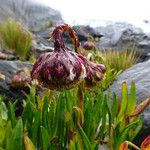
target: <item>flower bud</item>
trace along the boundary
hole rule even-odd
[[[26,86],[27,86],[27,84],[31,82],[31,79],[28,77],[24,75],[20,74],[17,74],[14,76],[13,77],[11,80],[11,87],[16,88],[22,88]]]
[[[83,48],[86,50],[93,50],[94,46],[94,43],[89,41],[87,41],[83,43]]]

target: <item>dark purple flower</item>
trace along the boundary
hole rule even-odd
[[[65,24],[57,27],[56,28],[51,35],[51,38],[54,38],[54,51],[41,55],[34,65],[32,70],[31,75],[33,79],[38,79],[38,81],[42,83],[45,86],[51,89],[53,89],[60,90],[65,88],[69,89],[73,87],[85,78],[86,74],[86,71],[84,66],[79,58],[77,53],[73,52],[67,50],[62,39],[62,32],[65,30],[69,31],[70,38],[74,38],[73,42],[78,48],[79,44],[74,33],[71,29],[71,27]]]
[[[51,89],[61,90],[64,89],[68,89],[72,88],[77,84],[84,80],[85,80],[86,83],[91,84],[96,83],[94,82],[100,81],[105,73],[105,68],[104,66],[100,64],[96,64],[89,61],[83,56],[79,54],[75,53],[77,52],[68,51],[64,44],[64,42],[62,38],[62,33],[66,30],[69,34],[70,38],[71,38],[76,50],[80,45],[74,32],[70,26],[66,24],[63,24],[55,28],[50,37],[50,39],[54,38],[54,51],[41,55],[36,62],[33,67],[31,74],[32,79],[36,79],[45,86]]]
[[[79,56],[83,63],[86,69],[85,85],[88,87],[94,86],[95,85],[100,81],[101,81],[104,75],[105,75],[106,69],[104,65],[102,64],[97,64],[87,60],[86,58],[81,55]]]

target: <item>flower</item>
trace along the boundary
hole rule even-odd
[[[104,65],[102,64],[97,64],[87,60],[86,58],[81,55],[79,56],[83,62],[84,65],[86,69],[86,74],[87,74],[85,78],[85,86],[90,87],[95,85],[100,81],[101,81],[104,75],[105,75],[106,69]]]
[[[41,55],[34,65],[31,74],[32,79],[36,79],[40,82],[45,86],[51,89],[61,90],[65,88],[68,89],[73,88],[73,87],[84,79],[86,75],[86,71],[84,66],[77,53],[69,51],[67,49],[64,44],[62,37],[62,31],[67,30],[74,43],[78,48],[79,46],[79,42],[77,41],[75,33],[72,31],[71,27],[66,24],[64,24],[54,28],[56,29],[52,32],[51,37],[55,40],[54,43],[54,51]]]
[[[98,81],[100,81],[105,73],[105,69],[104,65],[98,64],[93,63],[89,61],[83,56],[77,53],[72,51],[68,51],[68,50],[65,46],[62,36],[62,32],[67,31],[75,47],[76,52],[80,45],[77,38],[75,33],[70,26],[66,24],[62,24],[62,25],[56,27],[50,36],[50,39],[54,39],[54,51],[49,53],[43,54],[38,58],[33,67],[31,74],[32,79],[37,79],[39,83],[42,83],[42,85],[50,89],[55,90],[69,89],[72,88],[79,83],[84,80],[87,85],[94,84]]]
[[[22,68],[24,69],[20,69],[16,74],[16,75],[13,76],[11,80],[11,87],[16,88],[23,88],[27,86],[27,85],[31,83],[31,79],[29,75],[28,77],[28,69],[26,68]]]
[[[94,47],[94,43],[89,41],[87,41],[83,43],[83,48],[86,50],[92,50]]]

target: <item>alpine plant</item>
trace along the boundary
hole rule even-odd
[[[79,48],[80,44],[75,33],[71,27],[67,24],[63,24],[58,26],[57,26],[50,35],[50,39],[54,39],[54,51],[52,52],[46,53],[41,55],[37,60],[33,66],[33,68],[31,72],[31,75],[32,79],[37,79],[39,83],[48,88],[53,90],[57,90],[70,89],[74,87],[78,84],[83,81],[89,86],[101,80],[106,72],[105,67],[104,65],[100,64],[96,64],[87,60],[84,56],[73,51],[68,51],[68,50],[65,45],[62,36],[63,31],[67,31],[74,45],[76,50]]]

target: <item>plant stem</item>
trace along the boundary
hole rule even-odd
[[[132,143],[133,142],[128,141],[128,144],[136,150],[141,150],[139,147]]]
[[[77,94],[79,102],[79,107],[82,111],[83,109],[83,94],[81,85],[79,85],[78,88],[78,93]]]

